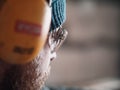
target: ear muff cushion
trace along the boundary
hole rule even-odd
[[[20,64],[28,62],[34,59],[38,54],[43,47],[46,41],[49,30],[51,19],[51,8],[46,4],[45,0],[31,0],[33,1],[25,0],[8,0],[4,5],[0,13],[0,58],[5,61],[11,63],[16,64]]]

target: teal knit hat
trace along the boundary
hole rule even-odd
[[[50,30],[54,30],[64,23],[66,18],[66,0],[52,0],[52,17],[51,26]]]

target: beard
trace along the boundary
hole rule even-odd
[[[13,65],[8,69],[7,70],[4,75],[4,76],[0,85],[0,90],[41,90],[41,89],[43,86],[45,82],[49,75],[50,71],[50,67],[49,65],[48,69],[44,70],[41,70],[41,64],[42,64],[39,57],[36,58],[36,59],[29,63],[24,65]]]

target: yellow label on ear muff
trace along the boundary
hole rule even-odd
[[[9,63],[16,64],[23,64],[27,62],[32,61],[38,54],[43,47],[46,41],[49,30],[50,25],[51,21],[51,9],[47,3],[46,4],[46,0],[5,0],[5,1],[1,8],[0,9],[0,59]]]

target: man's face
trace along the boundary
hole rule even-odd
[[[61,29],[60,31],[57,28],[56,30],[60,32],[55,32],[49,34],[48,37],[48,38],[45,45],[44,46],[44,47],[33,61],[29,63],[22,65],[14,65],[8,64],[4,62],[0,61],[0,90],[39,90],[44,84],[44,83],[46,80],[49,74],[50,70],[50,62],[54,59],[56,58],[56,47],[58,47],[65,38],[67,34],[68,33],[64,31],[64,34]]]
[[[50,62],[54,59],[56,58],[56,51],[57,49],[60,45],[62,41],[64,41],[65,38],[67,34],[65,31],[64,33],[60,31],[56,35],[55,33],[57,32],[52,32],[52,35],[51,32],[48,36],[48,38],[45,45],[44,46],[44,47],[39,53],[35,59],[31,62],[23,65],[14,65],[4,62],[1,60],[0,61],[0,90],[40,90],[40,89],[44,84],[44,83],[46,80],[49,74],[50,70]],[[2,6],[6,0],[1,0],[0,3],[0,10]],[[58,31],[58,29],[54,30],[57,31]],[[65,32],[65,36],[63,35]],[[62,36],[64,37],[61,37]]]
[[[51,48],[49,45],[48,40],[47,40],[45,45],[44,47],[33,61],[24,65],[12,65],[2,61],[1,59],[0,62],[0,90],[37,90],[41,88],[42,85],[43,87],[44,82],[46,79],[49,73],[50,69],[50,61],[56,57],[56,53],[51,51],[53,50]],[[1,9],[3,5],[6,0],[0,0],[0,9]],[[54,45],[51,46],[54,47]]]
[[[37,90],[43,86],[44,82],[46,79],[49,73],[50,69],[50,63],[52,58],[53,60],[56,56],[56,53],[54,52],[52,52],[52,50],[49,45],[48,40],[47,41],[43,49],[42,50],[35,59],[31,62],[27,64],[23,65],[11,65],[4,62],[0,62],[1,66],[0,64],[0,90],[5,90],[3,89],[12,90]],[[52,47],[54,46],[53,44]]]

